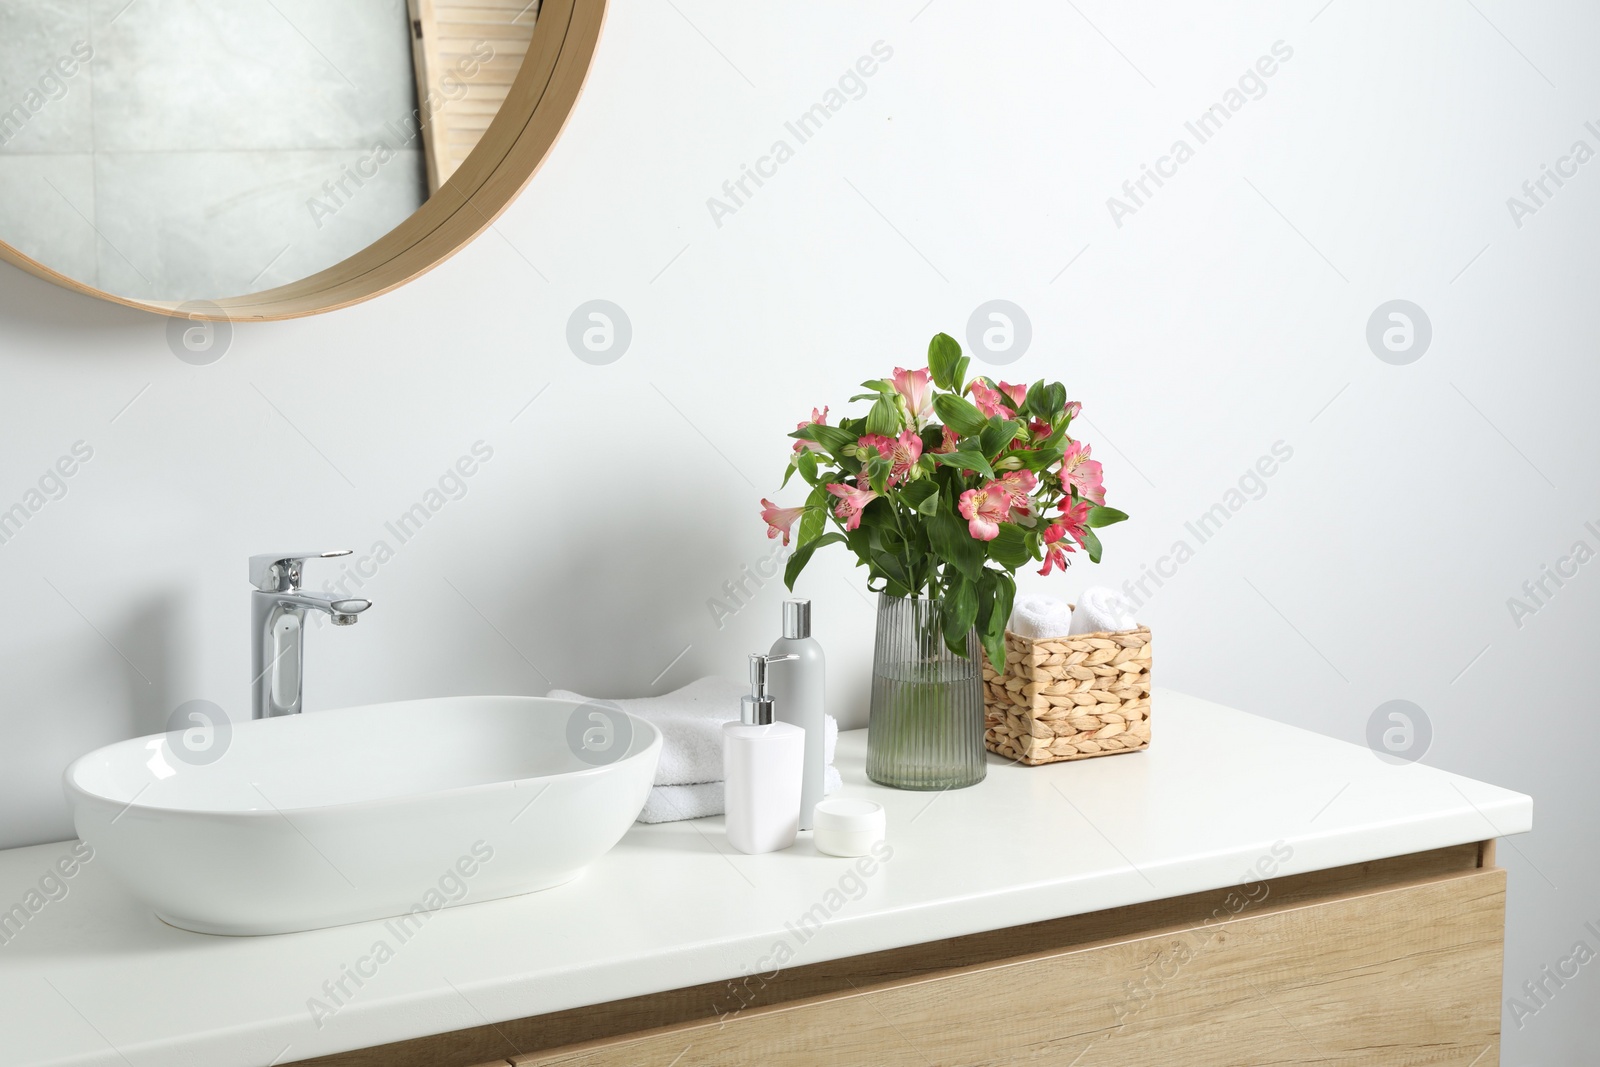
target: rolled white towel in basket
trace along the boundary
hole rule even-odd
[[[1072,615],[1071,624],[1068,635],[1076,635],[1103,632],[1117,632],[1134,629],[1138,626],[1133,608],[1121,594],[1107,587],[1089,587],[1080,595]]]
[[[1072,632],[1074,617],[1072,606],[1063,600],[1046,594],[1028,593],[1017,595],[1008,625],[1010,631],[1019,636],[1037,640],[1055,638],[1065,636]]]

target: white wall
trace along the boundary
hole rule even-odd
[[[70,835],[57,777],[68,759],[111,740],[160,729],[177,703],[201,697],[248,716],[245,557],[272,548],[367,547],[480,439],[494,457],[365,587],[375,606],[357,627],[311,634],[310,706],[476,691],[538,693],[553,684],[623,695],[665,690],[768,644],[778,618],[776,582],[718,631],[706,600],[768,551],[755,502],[775,492],[791,426],[817,403],[841,404],[859,380],[914,361],[936,329],[960,335],[980,301],[1009,298],[1032,318],[1033,348],[1007,375],[1066,379],[1127,524],[1108,532],[1106,562],[1038,585],[1118,584],[1160,558],[1278,440],[1294,455],[1144,606],[1159,638],[1159,682],[1359,743],[1382,701],[1414,700],[1432,723],[1426,762],[1534,794],[1539,829],[1500,850],[1511,875],[1507,996],[1590,935],[1600,872],[1593,809],[1595,630],[1600,564],[1587,565],[1519,628],[1506,601],[1580,539],[1600,548],[1593,355],[1600,164],[1586,166],[1519,228],[1505,200],[1590,130],[1596,12],[1570,6],[1343,0],[1191,10],[1177,4],[904,2],[828,6],[617,0],[586,95],[546,168],[493,232],[428,278],[385,298],[327,318],[240,329],[224,360],[199,368],[173,358],[163,322],[95,304],[8,269],[0,287],[0,504],[12,501],[79,439],[95,456],[0,553],[11,609],[0,622],[0,845]],[[873,615],[844,556],[819,557],[805,579],[846,723],[863,717]],[[1134,215],[1115,226],[1105,202],[1280,39],[1294,57]],[[880,39],[894,57],[720,229],[705,204]],[[1506,1063],[1575,1063],[1600,982],[1585,969],[1521,1026],[1507,1013]],[[1432,347],[1407,367],[1381,363],[1363,337],[1370,313],[1393,297],[1416,301],[1433,322]],[[580,363],[563,341],[568,314],[594,297],[627,309],[633,346],[609,367]]]

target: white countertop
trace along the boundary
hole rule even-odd
[[[0,1066],[257,1067],[741,975],[787,940],[798,965],[1236,884],[1278,842],[1282,874],[1296,873],[1528,831],[1531,798],[1427,767],[1385,763],[1366,749],[1161,689],[1154,700],[1154,746],[1143,753],[1028,769],[990,757],[988,779],[974,788],[937,794],[881,789],[864,778],[865,730],[840,735],[837,760],[848,796],[871,797],[888,807],[890,857],[856,890],[851,861],[817,854],[806,833],[792,850],[756,857],[730,852],[720,818],[633,828],[619,845],[574,882],[542,893],[438,911],[319,1028],[307,1002],[390,933],[381,922],[261,938],[211,937],[168,928],[89,862],[0,949]],[[71,843],[0,851],[0,910],[21,902]],[[837,906],[819,933],[803,943],[787,928],[818,903]]]

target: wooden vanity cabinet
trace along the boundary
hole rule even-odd
[[[1359,1066],[1428,1064],[1491,1067],[1498,1062],[1506,872],[1494,865],[1493,842],[1469,844],[899,948],[730,982],[710,983],[311,1060],[302,1067],[613,1067],[714,1065],[912,1067],[965,1064],[1170,1065],[1208,1067],[1297,1063]]]

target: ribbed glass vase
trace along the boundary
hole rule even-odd
[[[986,772],[981,648],[975,631],[969,632],[965,657],[954,654],[943,641],[941,604],[937,599],[900,597],[880,593],[876,635],[868,741],[867,773],[872,782],[911,790],[940,790],[970,786],[983,780]]]

